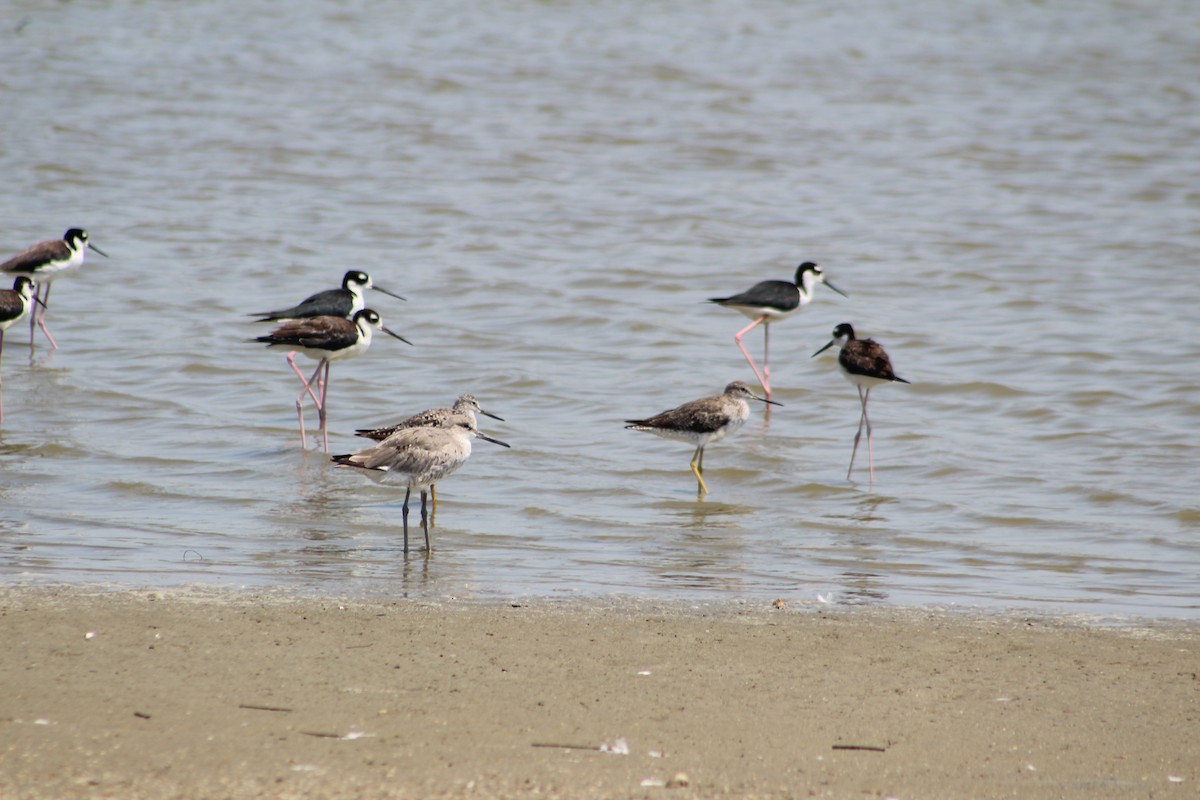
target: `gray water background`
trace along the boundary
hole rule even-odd
[[[6,2],[0,18],[0,254],[82,225],[108,254],[55,284],[49,321],[62,349],[29,348],[23,323],[8,333],[2,364],[5,421],[0,430],[0,580],[9,585],[61,582],[163,587],[201,585],[416,597],[610,596],[1030,608],[1104,615],[1200,619],[1200,324],[1200,5],[1188,0],[1072,3],[996,2],[406,2]],[[433,557],[400,554],[400,492],[332,468],[320,451],[300,450],[293,404],[299,385],[279,354],[243,340],[263,332],[244,316],[337,284],[346,268],[365,269],[407,303],[375,293],[368,300],[414,347],[380,338],[364,357],[334,365],[329,400],[334,453],[363,446],[351,433],[472,392],[507,421],[484,426],[513,449],[480,444],[464,470],[442,483]],[[821,290],[812,306],[772,330],[774,410],[707,451],[708,496],[697,500],[688,446],[625,430],[621,424],[754,377],[732,341],[747,319],[703,301],[792,273],[811,258],[850,298]],[[911,386],[880,387],[872,398],[878,476],[845,478],[859,402],[829,356],[808,358],[843,320],[882,342]]]

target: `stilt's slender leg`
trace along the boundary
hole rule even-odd
[[[43,332],[53,349],[58,349],[55,341],[44,321],[44,319],[47,309],[48,298],[52,284],[46,283],[43,296],[40,300],[42,307],[40,314],[36,314],[36,322]],[[30,339],[32,347],[34,333],[33,326],[35,315],[31,314]]]
[[[3,423],[3,407],[2,384],[2,377],[0,377],[0,423]],[[0,359],[2,359],[3,347],[4,331],[0,329]]]
[[[433,484],[430,485],[431,507],[431,522],[435,514],[437,509],[436,486]]]
[[[321,404],[317,396],[308,385],[310,379],[306,378],[295,362],[296,351],[292,351],[287,355],[287,360],[292,369],[296,372],[301,381],[305,383],[309,394],[312,398],[315,405]]]
[[[769,382],[766,376],[761,372],[744,346],[742,342],[744,335],[758,325],[766,320],[765,316],[756,320],[735,335],[735,342],[752,368],[762,387],[769,400],[770,394]]]
[[[873,455],[873,433],[867,408],[869,401],[870,386],[865,391],[863,406],[863,415],[866,425],[868,440],[868,445],[870,472],[870,479],[872,486],[874,478]]]
[[[698,494],[707,494],[708,490],[702,476],[702,470],[698,467],[698,463],[702,464],[703,450],[702,444],[697,449],[691,461],[691,468],[698,481]]]
[[[304,383],[304,388],[298,396],[296,402],[303,448],[307,448],[307,441],[303,413],[303,401],[306,393],[313,397],[315,403],[320,409],[320,401],[313,392],[311,387],[318,377],[324,364],[323,359],[318,365],[312,376],[306,379],[295,364],[294,360],[289,353],[288,362]]]
[[[324,381],[321,387],[321,402],[319,408],[319,415],[320,427],[323,438],[324,452],[329,453],[326,403],[326,399],[329,379],[330,362],[324,359]]]
[[[855,436],[850,465],[847,474],[847,480],[849,480],[851,475],[857,450],[860,440],[864,423],[866,419],[866,403],[863,388],[857,386],[862,408],[858,429]]]
[[[421,518],[424,531],[426,550],[427,555],[431,550],[428,521],[426,513],[426,508],[427,492],[423,488],[421,491]]]
[[[406,493],[402,509],[403,533],[403,553],[407,554],[409,550],[408,543],[408,526],[409,504],[409,499],[411,491],[411,487],[407,487]]]
[[[764,363],[762,369],[764,377],[768,383],[770,375],[769,370],[769,322],[763,321],[764,339]],[[769,397],[769,390],[767,390],[768,395]]]

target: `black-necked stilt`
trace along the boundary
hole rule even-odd
[[[838,358],[839,369],[846,379],[857,388],[861,406],[861,414],[847,477],[849,481],[864,423],[867,428],[871,483],[873,483],[873,461],[872,430],[867,410],[870,390],[877,385],[896,382],[910,383],[895,374],[889,358],[883,347],[871,339],[857,339],[853,328],[848,322],[835,326],[832,340],[815,353],[814,357],[836,344],[841,348]]]
[[[35,286],[30,278],[24,275],[16,277],[12,290],[0,290],[0,357],[2,357],[4,336],[5,332],[28,313],[31,305],[35,302],[34,297]],[[0,392],[0,423],[3,423],[3,398]]]
[[[427,512],[427,488],[458,470],[472,454],[472,439],[477,438],[506,447],[511,445],[480,433],[472,418],[463,414],[444,418],[440,427],[419,427],[402,429],[375,446],[352,454],[333,456],[332,460],[339,465],[358,468],[374,480],[402,483],[406,486],[402,515],[404,536],[403,551],[408,553],[408,525],[409,499],[414,488],[421,493],[421,519],[427,553],[430,549],[429,526]]]
[[[312,397],[317,408],[326,452],[328,452],[328,433],[325,401],[328,387],[330,362],[354,357],[366,351],[371,344],[373,330],[379,330],[409,344],[408,340],[383,326],[380,315],[372,309],[363,309],[356,313],[351,321],[339,316],[321,316],[287,321],[268,335],[257,337],[250,341],[291,348],[293,353],[289,353],[288,362],[305,386],[296,400],[303,446],[307,446],[303,415],[303,400],[306,393]],[[307,378],[294,362],[294,352],[299,352],[319,362],[312,376]],[[313,390],[314,383],[320,390],[320,398]]]
[[[401,300],[405,298],[374,284],[372,279],[367,273],[355,270],[345,272],[341,288],[327,290],[311,295],[292,307],[273,311],[259,312],[251,315],[259,318],[255,322],[262,322],[309,318],[319,316],[341,316],[349,319],[365,307],[364,294],[365,289],[373,289]]]
[[[447,421],[457,416],[464,416],[470,419],[473,424],[477,424],[476,412],[500,421],[505,421],[500,417],[483,409],[473,395],[465,394],[458,397],[452,407],[441,407],[426,409],[395,424],[380,428],[356,430],[356,435],[378,441],[384,440],[399,430],[418,427],[446,427]],[[430,495],[432,510],[436,513],[437,505],[436,485],[430,484]]]
[[[769,381],[769,324],[787,318],[811,301],[817,284],[823,283],[836,293],[846,296],[843,292],[827,281],[821,268],[814,262],[803,262],[797,269],[794,282],[775,280],[761,281],[745,292],[725,298],[710,298],[710,302],[738,311],[754,321],[735,335],[735,341],[755,373],[767,397],[771,396]],[[742,337],[760,323],[764,328],[764,363],[761,373],[742,342]]]
[[[745,399],[753,399],[773,405],[782,405],[774,401],[755,395],[743,381],[736,381],[728,384],[722,394],[691,401],[672,409],[643,420],[627,420],[626,428],[650,432],[664,438],[687,442],[697,446],[691,462],[691,468],[698,481],[698,495],[709,491],[702,477],[704,448],[708,443],[720,440],[741,428],[749,416],[749,405]]]
[[[42,241],[29,247],[22,252],[0,265],[0,272],[13,276],[22,275],[30,278],[36,282],[38,289],[34,294],[42,308],[41,312],[30,317],[31,346],[33,337],[33,327],[35,319],[54,350],[57,346],[44,321],[51,284],[59,275],[84,263],[86,250],[90,249],[107,258],[106,253],[90,243],[87,231],[72,227],[59,239]]]

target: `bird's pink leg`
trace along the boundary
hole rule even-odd
[[[36,324],[40,327],[53,349],[58,349],[55,341],[44,321],[51,284],[46,283],[44,293],[39,301],[42,307],[40,313],[36,315]],[[31,314],[30,335],[31,349],[33,342],[33,328],[35,320],[35,315]]]
[[[858,446],[860,442],[863,426],[866,421],[866,399],[863,388],[860,386],[858,389],[862,411],[860,418],[859,426],[855,436],[850,465],[847,474],[847,480],[849,480],[851,475]],[[870,446],[870,435],[869,438],[869,448]]]
[[[769,382],[766,376],[759,369],[742,343],[743,336],[761,323],[765,323],[766,317],[764,316],[757,319],[735,335],[735,342],[752,368],[762,387],[768,399],[770,398],[770,391]]]
[[[769,322],[763,322],[764,336],[764,354],[763,375],[766,380],[769,381]]]
[[[324,452],[329,453],[326,403],[326,399],[329,379],[330,362],[324,359],[324,379],[321,383],[321,400],[319,408],[319,414],[320,428],[323,436]]]
[[[868,445],[871,485],[873,486],[874,477],[873,454],[873,433],[872,428],[867,411],[867,404],[869,401],[869,396],[870,388],[868,387],[865,391],[863,406],[863,415],[866,425],[868,437]]]
[[[311,377],[307,379],[294,363],[294,354],[289,354],[288,362],[304,382],[304,388],[297,397],[296,403],[303,448],[307,448],[307,441],[303,413],[303,401],[306,393],[313,397],[315,403],[320,409],[320,402],[312,389],[312,385],[317,379],[324,364],[324,360],[319,362],[316,369]]]
[[[287,360],[293,371],[297,374],[301,381],[305,383],[308,388],[308,392],[312,398],[315,405],[320,405],[319,399],[309,386],[310,382],[296,364],[295,361],[296,352],[292,351],[287,356]]]

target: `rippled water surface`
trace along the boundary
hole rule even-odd
[[[49,321],[62,349],[29,348],[24,322],[5,337],[0,445],[0,575],[6,583],[61,581],[146,586],[201,584],[416,596],[633,595],[1035,608],[1200,619],[1200,281],[1200,6],[1193,2],[772,2],[248,3],[217,0],[196,4],[15,2],[0,20],[0,250],[5,256],[78,224],[109,254],[55,284]],[[329,402],[334,452],[361,447],[351,431],[472,393],[506,421],[485,426],[513,449],[478,444],[469,465],[442,483],[433,557],[400,554],[400,492],[333,468],[320,451],[300,449],[293,402],[300,386],[279,353],[244,341],[263,332],[244,316],[334,285],[345,269],[361,267],[408,302],[373,293],[368,300],[414,347],[381,337],[362,358],[333,365]],[[706,451],[707,498],[697,499],[688,446],[622,429],[622,423],[753,378],[732,337],[748,320],[703,301],[783,277],[811,258],[850,298],[823,290],[805,311],[772,329],[772,381],[779,407]],[[880,387],[872,399],[877,477],[845,479],[859,403],[829,354],[809,359],[843,320],[885,344],[909,386]]]

